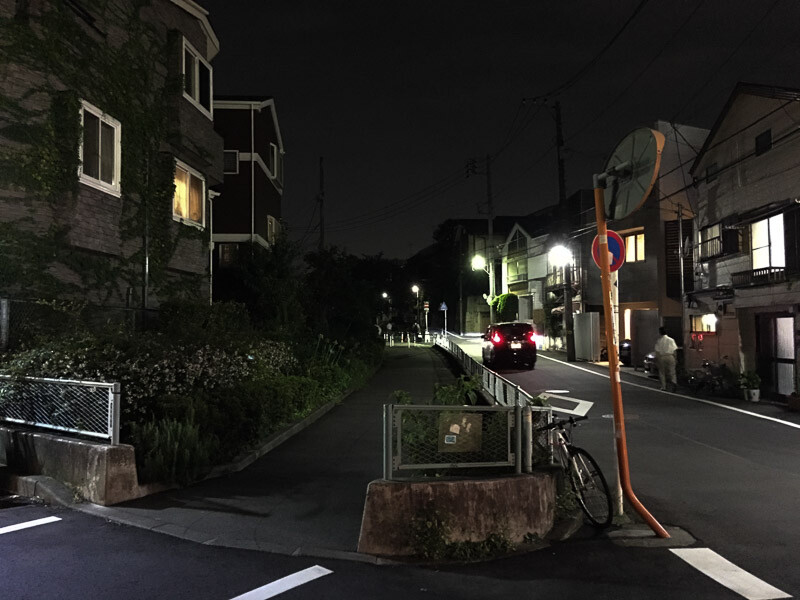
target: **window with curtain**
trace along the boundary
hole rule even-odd
[[[184,164],[177,162],[175,170],[175,192],[173,200],[173,217],[179,220],[189,222],[200,226],[204,226],[205,181],[201,175]]]
[[[637,262],[645,260],[645,239],[644,232],[630,235],[624,237],[626,252],[625,262]]]

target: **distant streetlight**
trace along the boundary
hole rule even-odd
[[[494,261],[492,260],[487,261],[485,257],[481,255],[475,255],[471,261],[471,266],[473,270],[484,270],[489,276],[489,295],[485,297],[490,310],[490,323],[495,323],[495,316],[493,302],[495,295]]]
[[[572,290],[572,281],[571,275],[573,260],[572,252],[568,248],[563,245],[556,245],[549,250],[548,257],[550,263],[555,266],[563,269],[564,278],[564,310],[563,321],[566,339],[567,361],[575,361],[576,357],[575,353]]]
[[[388,299],[388,294],[387,292],[383,292],[382,294],[382,298],[384,299]]]
[[[420,320],[420,310],[419,297],[420,287],[415,284],[411,286],[411,291],[415,294],[416,298],[415,309],[416,307],[416,323],[419,324]]]

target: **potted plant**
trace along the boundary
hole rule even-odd
[[[743,389],[744,395],[744,399],[753,402],[758,402],[760,398],[760,391],[759,387],[761,382],[760,376],[755,371],[745,371],[739,375],[739,386]]]

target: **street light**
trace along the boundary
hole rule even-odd
[[[484,270],[489,276],[489,294],[486,298],[490,311],[490,323],[495,323],[495,318],[493,302],[495,294],[494,260],[487,261],[485,257],[481,255],[475,255],[470,263],[473,270]]]
[[[416,323],[419,324],[420,318],[419,311],[420,307],[419,302],[419,295],[420,289],[418,285],[414,284],[411,288],[411,290],[416,296],[416,306],[415,304],[417,314]]]
[[[562,245],[556,245],[549,251],[548,256],[549,262],[555,266],[563,269],[564,275],[564,310],[563,321],[566,338],[567,361],[575,361],[576,357],[575,353],[572,296],[571,266],[573,262],[572,252],[566,247]]]

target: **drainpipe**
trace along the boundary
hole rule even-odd
[[[221,194],[212,190],[209,190],[209,207],[210,211],[209,226],[209,231],[210,235],[209,240],[209,305],[213,304],[213,258],[215,246],[213,238],[214,233],[213,224],[213,200]]]

